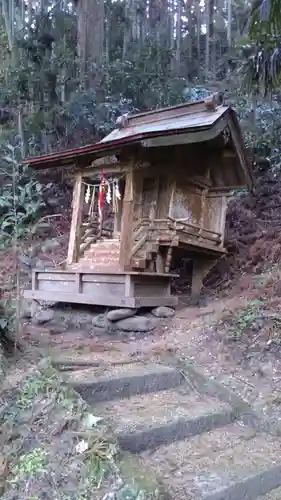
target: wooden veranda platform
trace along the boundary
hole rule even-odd
[[[32,276],[32,289],[24,291],[24,297],[36,301],[43,300],[41,301],[70,303],[132,308],[166,306],[176,306],[178,301],[177,297],[171,295],[171,279],[174,275],[165,273],[161,274],[149,273],[127,272],[103,273],[88,271],[80,271],[56,269],[34,269]]]

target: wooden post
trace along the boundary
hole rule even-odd
[[[38,271],[34,270],[32,270],[32,290],[34,293],[37,289],[38,291]],[[31,307],[31,317],[34,318],[38,309],[38,301],[34,300],[32,300]]]
[[[117,211],[114,215],[114,227],[113,236],[115,239],[119,239],[120,237],[121,228],[122,214],[122,204],[121,200],[116,200],[116,205]]]
[[[134,194],[135,188],[134,184],[135,176],[135,172],[132,170],[127,173],[123,203],[122,219],[121,228],[120,246],[119,263],[122,269],[129,269],[131,263],[130,258],[132,247],[133,218],[134,206]]]
[[[164,273],[165,271],[165,259],[163,255],[163,254],[160,253],[158,249],[158,252],[156,256],[156,260],[155,264],[156,266],[156,272],[159,273]]]
[[[173,181],[172,184],[172,188],[170,192],[169,210],[168,215],[170,217],[174,216],[173,215],[173,204],[174,198],[176,187],[176,181]]]
[[[149,216],[150,219],[153,220],[156,218],[158,204],[159,194],[159,175],[158,175],[155,180],[155,184],[154,193],[155,195],[154,200],[151,204]]]
[[[202,288],[203,282],[203,280],[210,270],[214,263],[214,259],[210,258],[201,259],[199,258],[200,259],[195,259],[193,262],[192,283],[191,292],[192,297],[194,297],[199,296]]]
[[[202,234],[204,227],[205,218],[206,206],[206,199],[208,192],[208,188],[204,188],[201,195],[201,210],[200,223],[199,236],[199,240],[201,236],[202,238]]]
[[[78,260],[79,254],[79,250],[81,229],[82,215],[84,198],[84,186],[82,182],[82,174],[78,173],[76,176],[76,179],[74,188],[73,193],[72,216],[70,234],[69,240],[67,260],[67,264],[70,265]]]
[[[221,241],[220,245],[223,249],[224,245],[225,229],[226,216],[227,208],[227,197],[225,196],[223,196],[221,200],[222,206],[221,204],[220,221],[220,225],[219,232],[221,235]]]

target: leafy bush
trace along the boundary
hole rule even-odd
[[[7,299],[3,299],[1,295],[1,290],[0,288],[0,377],[1,377],[5,368],[3,365],[4,360],[2,359],[1,352],[9,353],[13,352],[14,343],[15,335],[14,336],[16,317],[16,313],[15,309],[12,304],[11,300]]]
[[[1,170],[3,187],[0,196],[0,217],[1,245],[3,246],[13,239],[20,239],[31,233],[33,234],[38,227],[38,217],[40,213],[45,205],[42,198],[43,187],[31,173],[28,167],[21,165],[16,156],[16,150],[11,146],[7,147],[9,153],[2,157],[2,168]]]

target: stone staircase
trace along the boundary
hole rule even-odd
[[[74,363],[65,359],[57,359],[54,363],[56,367],[62,370],[62,375],[66,382],[82,396],[93,409],[94,414],[101,417],[109,423],[117,437],[121,448],[138,455],[144,466],[155,473],[159,483],[167,493],[167,498],[175,500],[281,500],[281,439],[259,430],[243,405],[222,398],[220,391],[216,392],[208,390],[208,381],[204,381],[201,373],[198,383],[188,378],[182,370],[171,366],[144,362],[97,366],[87,366],[92,362],[89,358],[85,360],[82,355]]]

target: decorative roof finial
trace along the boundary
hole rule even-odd
[[[214,111],[218,108],[217,107],[223,104],[223,92],[219,92],[212,94],[213,95],[207,97],[204,102],[206,107],[207,111]]]
[[[117,118],[116,123],[117,128],[120,129],[125,128],[128,124],[128,113]]]

